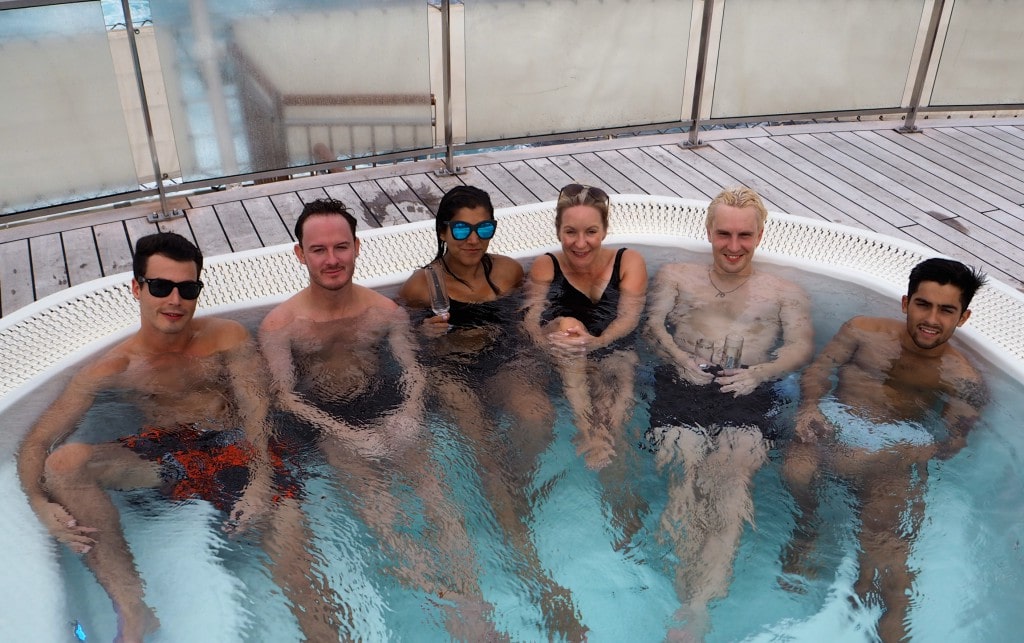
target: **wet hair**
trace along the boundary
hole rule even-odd
[[[609,196],[603,189],[578,183],[572,183],[565,186],[560,190],[556,205],[556,231],[560,230],[563,212],[570,207],[583,205],[593,207],[599,211],[603,227],[608,229],[609,205]]]
[[[145,278],[149,258],[154,255],[160,255],[175,261],[184,262],[192,261],[196,266],[198,278],[203,266],[203,255],[197,246],[184,237],[176,233],[168,232],[160,232],[139,238],[136,243],[133,260],[133,271],[136,278]]]
[[[302,243],[304,225],[307,219],[313,216],[321,216],[338,215],[343,217],[349,224],[354,238],[356,233],[357,221],[346,206],[341,201],[331,198],[324,198],[311,201],[305,204],[295,224],[294,235],[297,242],[301,247]]]
[[[705,225],[707,230],[711,231],[716,210],[719,205],[725,205],[742,209],[749,207],[754,207],[756,211],[758,220],[758,232],[762,231],[768,216],[767,210],[761,198],[753,189],[743,186],[737,186],[724,189],[708,204]]]
[[[494,214],[494,208],[488,193],[482,189],[472,186],[465,185],[454,187],[443,196],[439,204],[435,222],[435,228],[437,240],[437,252],[433,262],[438,262],[444,267],[445,271],[458,281],[469,287],[468,283],[452,273],[443,259],[447,251],[447,245],[443,240],[441,235],[446,230],[449,223],[460,209],[473,209],[481,207],[493,218]],[[500,291],[490,278],[493,262],[489,254],[485,253],[481,263],[486,281],[496,295],[501,295]]]
[[[934,282],[943,285],[951,284],[960,290],[961,313],[967,310],[977,290],[985,284],[987,280],[986,275],[980,271],[969,267],[958,261],[942,258],[932,258],[921,262],[914,267],[910,273],[908,289],[908,298],[913,297],[921,283],[927,281]]]

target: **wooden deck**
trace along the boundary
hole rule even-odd
[[[140,205],[0,228],[0,311],[3,315],[71,285],[131,269],[131,246],[138,237],[160,230],[175,231],[195,240],[207,256],[291,242],[291,229],[304,201],[329,195],[353,207],[362,225],[373,227],[431,218],[444,191],[463,182],[489,190],[496,208],[556,199],[558,188],[572,180],[605,187],[611,193],[642,193],[709,199],[724,186],[746,184],[760,191],[771,209],[846,224],[916,242],[984,269],[992,276],[1024,292],[1024,120],[976,120],[921,122],[921,133],[901,134],[894,130],[898,122],[882,121],[765,127],[707,132],[701,148],[681,148],[685,134],[636,137],[461,156],[457,158],[467,172],[457,176],[436,176],[441,161],[413,162],[229,189],[173,199],[171,206],[185,210],[187,216],[155,224],[145,220],[153,205]]]

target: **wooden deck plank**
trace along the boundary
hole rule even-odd
[[[958,144],[955,148],[944,144],[932,135],[932,130],[925,130],[922,135],[907,135],[887,131],[875,133],[879,136],[902,146],[915,155],[929,160],[948,172],[950,177],[959,177],[961,187],[968,189],[972,186],[982,186],[992,194],[1013,205],[1024,199],[1024,181],[999,170],[1000,165],[991,165],[991,156],[976,157],[966,152],[965,146]],[[994,201],[983,194],[982,198],[999,207],[1004,207],[1002,202]]]
[[[228,242],[234,252],[248,250],[263,247],[261,240],[242,202],[236,201],[213,207]]]
[[[812,137],[804,135],[793,137],[777,137],[772,140],[819,171],[809,170],[809,174],[817,177],[835,190],[893,224],[902,227],[924,221],[929,216],[900,196],[900,192],[912,199],[914,194],[863,165],[857,171],[851,167],[860,164],[847,158],[839,159],[837,155],[827,156],[806,143],[817,141]],[[929,202],[923,201],[926,205],[935,206]],[[896,192],[892,191],[888,187],[895,188]]]
[[[624,158],[642,167],[648,168],[666,185],[673,186],[676,193],[682,196],[692,189],[697,198],[706,198],[710,200],[721,191],[722,187],[720,183],[714,181],[684,162],[678,157],[667,150],[665,146],[647,146],[634,150],[625,150],[623,154]],[[772,204],[767,207],[779,209]],[[766,200],[766,205],[770,202]]]
[[[478,170],[500,189],[503,194],[511,201],[516,204],[530,203],[536,201],[535,195],[501,164],[490,164],[488,165],[476,166]]]
[[[186,215],[190,226],[195,236],[195,242],[206,257],[210,257],[231,252],[231,246],[220,223],[213,206],[206,206],[189,210]]]
[[[926,172],[915,166],[901,162],[898,158],[856,137],[842,138],[839,133],[833,134],[819,134],[814,136],[823,142],[827,147],[856,160],[875,171],[878,175],[887,176],[922,197],[936,204],[942,209],[937,212],[947,216],[972,216],[979,211],[971,207],[942,189],[943,185],[942,181],[934,181]]]
[[[29,244],[35,297],[39,299],[68,287],[69,283],[65,258],[60,233],[32,237]]]
[[[98,225],[93,228],[97,249],[104,275],[111,275],[131,271],[133,246],[129,243],[129,239],[123,222],[118,221]]]
[[[130,246],[133,252],[138,239],[144,236],[155,233],[160,231],[156,224],[149,222],[145,217],[140,218],[132,218],[124,221],[125,229],[128,235]],[[191,231],[185,236],[194,242]]]
[[[100,262],[92,228],[88,227],[68,230],[61,234],[66,263],[66,267],[70,285],[77,285],[104,276]]]
[[[919,177],[933,187],[953,197],[971,209],[978,212],[997,207],[987,199],[982,198],[979,193],[962,177],[946,170],[929,159],[919,156],[908,150],[901,144],[886,138],[876,131],[858,133],[852,136],[842,132],[836,135],[847,140],[856,140],[858,145],[893,165],[900,166]]]
[[[34,290],[28,239],[0,243],[0,306],[0,311],[3,315],[7,315],[34,302],[36,298]]]
[[[436,216],[441,198],[445,194],[431,178],[429,173],[418,173],[409,175],[402,177],[412,191],[414,191],[428,208],[432,216]]]
[[[401,177],[387,177],[375,181],[408,221],[419,221],[433,218],[433,213],[426,204]]]
[[[648,174],[628,163],[624,163],[617,167],[610,164],[595,152],[589,152],[574,155],[574,159],[590,170],[590,172],[600,177],[611,188],[614,193],[651,194],[664,193],[666,189],[664,185],[652,180]],[[650,189],[646,187],[644,183],[650,184]]]
[[[818,164],[812,163],[787,149],[776,137],[751,139],[746,141],[732,141],[733,145],[768,165],[774,166],[810,192],[858,221],[868,229],[883,230],[890,227],[897,228],[911,224],[913,220],[883,203],[866,196],[861,189],[838,179]],[[772,159],[777,159],[782,165],[777,167]]]
[[[171,232],[176,233],[192,241],[201,247],[203,246],[196,241],[196,234],[190,224],[188,217],[188,211],[186,211],[186,216],[162,221],[156,224],[157,229],[162,232]]]
[[[679,196],[676,190],[658,179],[648,168],[632,162],[623,154],[623,149],[610,149],[610,151],[593,153],[602,163],[619,171],[639,187],[642,194],[650,195]],[[680,182],[677,176],[673,182]]]
[[[268,197],[274,206],[291,236],[296,221],[303,207],[303,203],[296,193],[288,193],[280,194]]]
[[[914,212],[923,213],[933,218],[945,218],[957,216],[954,212],[920,194],[909,187],[910,178],[903,180],[889,172],[880,171],[879,164],[869,165],[868,161],[875,161],[852,146],[845,150],[846,143],[830,145],[817,136],[802,134],[787,139],[795,148],[796,144],[802,145],[812,154],[811,159],[826,159],[847,171],[846,176],[858,177],[866,182],[866,190],[871,194],[877,194],[879,199],[889,203],[891,207],[901,210],[910,218],[916,221],[924,221],[916,217]],[[887,198],[886,194],[896,198]]]
[[[1008,273],[997,267],[990,262],[990,255],[986,252],[974,253],[958,244],[948,236],[922,226],[912,226],[905,230],[917,239],[920,244],[934,249],[937,253],[955,258],[983,271],[990,276],[1018,289],[1024,289],[1024,284],[1017,275],[1021,273]]]
[[[997,137],[982,131],[977,131],[972,134],[965,133],[955,128],[948,128],[933,131],[931,135],[937,140],[948,146],[959,146],[964,152],[988,165],[998,168],[1004,167],[1024,173],[1024,148],[1018,148]],[[990,160],[996,161],[990,164]]]
[[[372,215],[383,226],[399,224],[409,222],[387,194],[382,191],[375,181],[357,181],[349,184]]]
[[[730,141],[716,144],[708,148],[697,149],[695,153],[705,158],[733,174],[746,177],[746,183],[758,191],[769,190],[783,191],[796,202],[796,208],[787,208],[787,211],[797,214],[820,216],[830,221],[864,229],[870,229],[866,225],[825,201],[811,191],[793,180],[793,176],[781,173],[787,168],[769,166],[737,147]],[[895,232],[897,228],[890,228],[887,232]]]
[[[447,191],[459,183],[450,180],[442,181],[444,179],[455,179],[467,185],[475,186],[488,192],[492,201],[492,205],[496,208],[510,207],[517,204],[507,195],[484,174],[481,172],[479,167],[466,167],[463,174],[453,177],[438,177],[438,185]]]
[[[1024,138],[1014,135],[1011,131],[998,127],[992,126],[990,127],[965,127],[949,128],[949,130],[953,130],[967,138],[971,137],[972,133],[978,136],[982,140],[988,141],[1019,159],[1024,159]],[[994,142],[998,140],[998,144]]]
[[[537,203],[556,200],[560,189],[554,186],[537,172],[533,167],[523,160],[518,160],[500,164],[507,171],[529,190]]]
[[[253,225],[263,247],[288,243],[293,240],[291,233],[269,197],[259,197],[241,202]]]
[[[141,235],[170,229],[198,242],[206,255],[291,242],[291,230],[304,202],[328,195],[346,202],[360,221],[361,229],[433,216],[443,192],[458,184],[476,185],[490,192],[496,208],[555,199],[560,187],[574,180],[607,188],[611,192],[649,193],[708,199],[725,186],[746,183],[760,192],[770,209],[841,222],[913,240],[937,251],[982,267],[995,277],[1019,287],[1024,270],[1024,124],[1009,119],[985,121],[923,122],[921,136],[894,133],[895,122],[835,123],[710,131],[702,148],[680,147],[686,136],[675,134],[599,140],[460,156],[465,174],[438,177],[433,171],[443,165],[435,160],[391,165],[228,189],[189,196],[186,217],[150,224],[144,217],[153,209],[152,202],[0,228],[0,313],[7,314],[40,296],[87,278],[130,271],[131,247]]]

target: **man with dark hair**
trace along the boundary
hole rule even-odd
[[[260,325],[259,340],[269,366],[278,407],[317,431],[317,446],[351,491],[358,511],[384,546],[391,546],[387,554],[404,561],[396,567],[416,586],[455,602],[463,611],[462,616],[483,617],[484,606],[473,570],[472,555],[466,530],[446,498],[443,477],[429,457],[431,435],[423,426],[425,381],[415,355],[407,313],[390,298],[353,282],[360,245],[355,220],[340,201],[325,199],[306,204],[296,223],[294,253],[309,273],[309,285],[273,309]],[[418,495],[439,555],[452,568],[451,577],[439,582],[436,562],[427,559],[427,549],[400,524],[409,520],[402,515],[407,504],[394,494],[395,480],[404,480]],[[464,638],[477,639],[494,634],[492,625],[478,619]],[[452,614],[451,624],[461,620]]]
[[[263,364],[247,330],[235,321],[211,317],[194,319],[201,283],[202,254],[191,242],[174,233],[158,233],[137,240],[131,289],[140,309],[140,330],[79,371],[26,435],[18,454],[18,474],[32,508],[53,536],[81,555],[111,599],[118,618],[118,641],[139,641],[159,627],[159,620],[144,600],[144,586],[123,533],[118,512],[107,491],[158,487],[174,499],[200,497],[228,512],[232,530],[241,531],[266,512],[275,474],[268,456],[267,398]],[[118,393],[138,407],[148,424],[142,431],[107,443],[92,444],[68,441],[100,392]],[[275,577],[281,581],[303,625],[333,617],[303,605],[302,598],[315,583],[303,570],[307,563],[295,547],[270,551]],[[270,512],[267,536],[280,540],[292,537],[297,500],[287,497]],[[277,488],[278,495],[289,496],[289,489]]]
[[[969,304],[986,277],[959,262],[937,257],[918,264],[911,272],[908,293],[901,299],[905,320],[863,317],[848,320],[801,377],[802,402],[797,417],[794,442],[789,446],[783,471],[800,509],[796,537],[785,554],[785,572],[801,572],[815,540],[816,484],[823,461],[836,476],[848,481],[859,502],[861,518],[859,576],[854,589],[862,599],[876,591],[886,608],[877,628],[883,641],[901,641],[906,633],[905,620],[913,574],[907,564],[912,534],[916,533],[923,511],[923,494],[931,457],[950,458],[965,446],[967,434],[976,421],[987,397],[982,379],[965,355],[948,343],[954,333],[971,315]]]

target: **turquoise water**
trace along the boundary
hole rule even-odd
[[[1017,595],[1024,578],[1020,547],[1024,496],[1021,423],[1024,419],[1024,386],[983,365],[995,399],[970,437],[968,448],[949,461],[931,463],[925,520],[915,542],[911,562],[919,571],[913,592],[909,629],[917,641],[1013,640],[1024,624]],[[643,527],[624,550],[613,547],[620,534],[610,521],[607,489],[574,453],[572,413],[556,395],[555,440],[543,454],[526,492],[535,499],[528,521],[543,566],[552,579],[570,589],[592,641],[661,641],[678,605],[672,579],[676,563],[670,545],[659,538],[658,519],[666,499],[665,479],[654,469],[651,455],[637,448],[623,454],[631,487],[647,504]],[[147,595],[164,623],[155,641],[297,641],[297,626],[280,592],[268,576],[256,544],[231,540],[218,530],[221,518],[206,502],[170,503],[149,491],[117,494],[128,536],[147,584]],[[851,607],[852,586],[857,573],[857,517],[850,492],[837,482],[826,486],[821,510],[827,524],[818,555],[822,572],[799,595],[779,588],[779,556],[793,529],[793,502],[781,479],[779,451],[754,478],[755,525],[743,531],[728,596],[712,604],[710,641],[868,641],[880,611],[878,605]],[[360,637],[369,640],[447,641],[439,601],[401,584],[382,570],[387,563],[372,534],[353,509],[353,500],[324,469],[307,484],[307,504],[325,574],[353,612]],[[534,590],[515,572],[522,562],[499,535],[493,514],[483,497],[474,461],[454,428],[435,418],[432,457],[442,462],[471,536],[485,598],[495,607],[494,623],[516,641],[547,640]],[[783,268],[772,268],[804,284],[814,299],[816,342],[819,349],[854,311],[898,317],[899,303],[861,288]],[[109,602],[77,557],[61,553],[70,610],[69,623],[78,620],[93,640],[109,640],[115,630]],[[123,403],[105,399],[90,413],[89,432],[118,434],[133,431],[138,421]],[[627,429],[634,444],[647,426],[646,408],[640,404]],[[242,314],[243,322],[254,326],[265,311]],[[664,251],[652,251],[649,262],[658,263]]]

